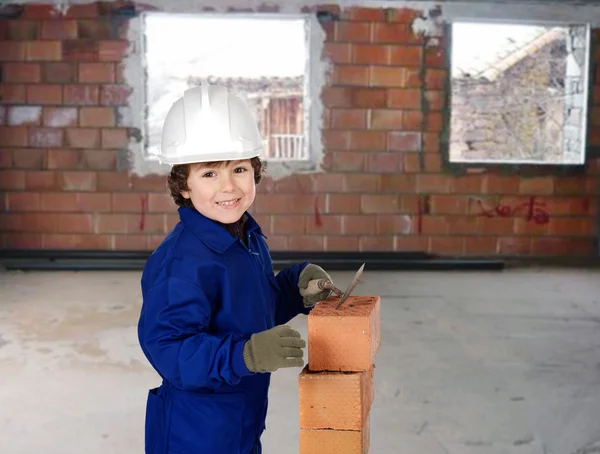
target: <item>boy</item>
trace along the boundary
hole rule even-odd
[[[262,180],[263,168],[259,157],[262,142],[254,117],[244,102],[221,87],[204,85],[187,91],[169,110],[163,126],[160,160],[172,166],[168,181],[169,190],[178,208],[180,221],[148,259],[141,280],[143,302],[138,327],[139,342],[146,357],[163,380],[162,385],[149,391],[146,410],[145,453],[150,454],[246,454],[262,452],[260,437],[265,428],[270,373],[284,367],[302,367],[305,342],[297,331],[284,324],[300,313],[307,314],[315,303],[329,296],[330,291],[308,291],[308,282],[315,279],[331,279],[323,269],[313,264],[301,263],[274,274],[269,251],[260,227],[247,211],[254,201],[256,185]]]

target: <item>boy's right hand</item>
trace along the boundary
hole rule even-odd
[[[287,325],[280,325],[265,331],[258,333],[252,335],[250,339],[244,346],[243,355],[246,366],[251,372],[273,372],[280,368],[289,367],[303,367],[304,363],[303,358],[304,353],[302,349],[306,346],[306,343],[301,337],[300,333]]]

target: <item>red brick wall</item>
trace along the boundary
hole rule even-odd
[[[463,177],[443,170],[439,135],[442,125],[444,66],[442,47],[426,46],[423,37],[415,36],[410,25],[416,13],[410,10],[354,9],[342,11],[340,22],[325,25],[327,33],[326,54],[334,63],[330,80],[322,95],[326,107],[324,115],[325,173],[290,177],[261,184],[253,212],[263,225],[273,250],[418,250],[457,255],[593,255],[597,227],[595,189],[600,161],[592,159],[584,176],[542,176],[523,178],[516,173],[505,175],[484,168]],[[0,20],[0,62],[2,67],[0,125],[0,238],[4,248],[75,248],[108,250],[153,249],[178,219],[165,189],[164,176],[136,177],[117,169],[128,141],[128,128],[119,127],[118,107],[126,104],[128,89],[124,84],[120,62],[126,46],[126,28],[105,17],[109,4],[73,5],[64,16],[57,16],[49,5],[27,5],[19,19]],[[591,115],[590,144],[600,146],[600,135],[593,129],[599,116]],[[595,103],[600,99],[600,76],[593,93]],[[422,90],[430,106],[426,112],[421,109]],[[503,216],[513,206],[522,207],[509,216]],[[528,216],[530,207],[536,216]]]

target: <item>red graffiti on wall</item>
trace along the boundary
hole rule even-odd
[[[496,217],[513,217],[521,214],[525,220],[539,225],[548,224],[550,220],[550,214],[544,208],[546,204],[538,201],[533,196],[527,201],[512,205],[499,203],[491,207],[486,206],[482,200],[478,198],[477,203],[480,209],[479,215],[482,216],[491,218]]]
[[[140,203],[141,207],[140,208],[139,229],[140,231],[144,231],[146,220],[146,216],[148,209],[148,194],[145,194],[141,196]]]

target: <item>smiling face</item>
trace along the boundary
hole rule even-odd
[[[256,187],[253,168],[249,159],[240,161],[226,161],[215,164],[198,163],[191,166],[187,182],[187,190],[180,192],[185,199],[190,199],[195,209],[208,218],[226,224],[236,223],[252,204],[256,194]]]

